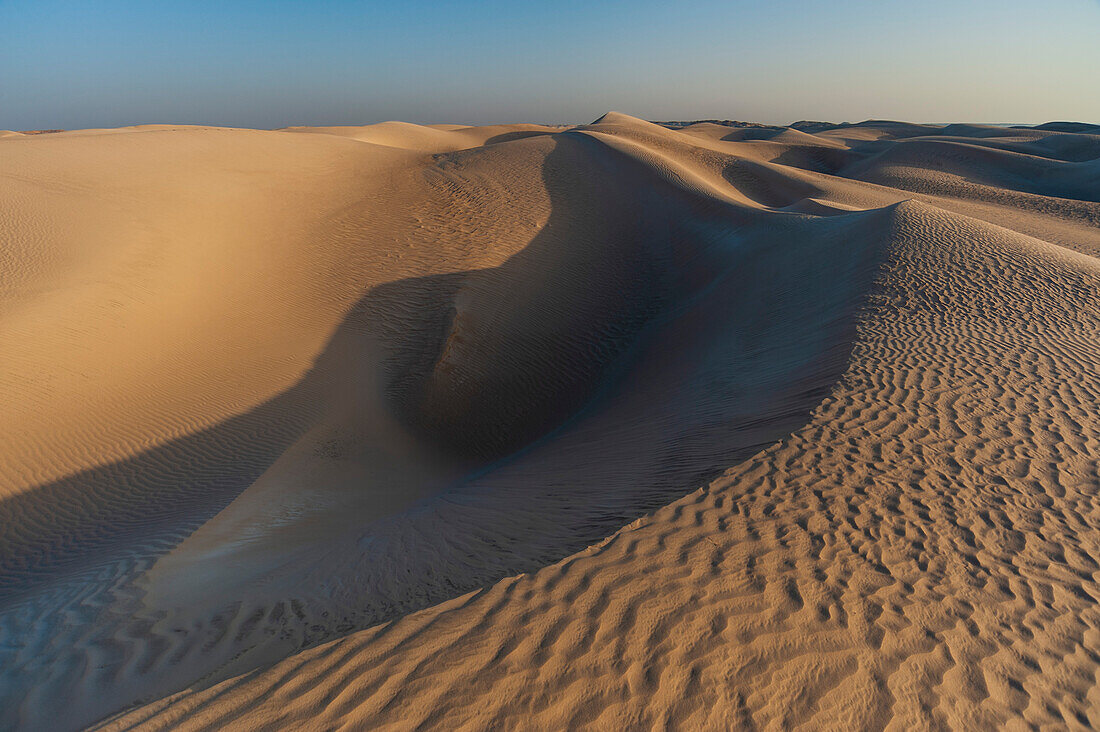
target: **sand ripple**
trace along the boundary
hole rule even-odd
[[[159,259],[89,290],[88,303],[121,292],[121,320],[69,317],[76,334],[52,330],[16,354],[5,388],[27,419],[10,432],[0,563],[0,718],[7,727],[80,728],[129,707],[103,729],[457,728],[877,728],[1096,727],[1097,716],[1100,439],[1100,276],[1095,131],[875,124],[774,129],[701,124],[672,130],[614,114],[573,130],[388,127],[270,133],[166,129],[109,135],[136,170],[179,146],[215,161],[236,148],[239,165],[278,165],[281,189],[239,202],[233,215],[271,232],[262,258],[249,237],[218,228],[222,252],[189,259],[188,238],[173,230]],[[0,141],[22,168],[3,185],[32,200],[26,179],[74,203],[73,222],[117,216],[77,209],[112,184],[124,192],[110,204],[181,207],[180,198],[136,191],[63,162],[103,144],[105,136],[70,134]],[[188,360],[115,383],[85,333],[138,350],[159,347],[154,332],[196,299],[164,284],[171,273],[201,272],[224,256],[242,281],[242,298],[205,291],[212,314],[180,325]],[[59,306],[33,282],[78,282],[86,267],[28,222],[3,223],[33,256],[3,328],[57,327]],[[59,372],[46,392],[34,374],[65,348],[101,388]],[[300,191],[302,216],[274,225],[289,190]]]

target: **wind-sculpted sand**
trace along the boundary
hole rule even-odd
[[[659,126],[614,113],[581,127],[384,125],[268,131],[158,126],[31,135],[0,133],[0,526],[0,727],[19,729],[858,729],[1095,728],[1100,720],[1100,128],[1063,122],[1025,129],[901,123]]]

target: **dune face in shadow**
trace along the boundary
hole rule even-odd
[[[130,456],[101,462],[92,455],[84,469],[25,486],[0,501],[0,719],[9,727],[80,728],[137,702],[190,690],[197,703],[240,674],[281,674],[281,662],[325,642],[359,643],[360,631],[532,572],[531,581],[605,550],[589,548],[647,513],[669,506],[636,526],[668,520],[679,532],[709,531],[745,518],[731,514],[687,526],[684,495],[708,485],[726,485],[740,474],[747,496],[763,484],[753,476],[755,457],[780,451],[768,480],[803,474],[805,465],[781,449],[792,432],[808,437],[828,431],[819,423],[830,396],[878,353],[886,364],[900,350],[873,339],[877,313],[933,308],[939,301],[896,273],[909,266],[911,279],[936,286],[941,274],[910,263],[924,240],[950,240],[954,218],[1002,216],[1002,207],[1026,200],[1026,213],[1004,221],[1070,238],[1080,249],[1100,245],[1089,217],[1098,215],[1089,177],[1099,151],[1085,134],[878,123],[838,126],[815,123],[812,132],[686,124],[675,132],[612,112],[597,123],[563,131],[532,126],[442,129],[387,123],[373,128],[297,129],[249,139],[238,167],[304,150],[284,175],[312,214],[284,243],[278,261],[259,260],[251,249],[240,260],[249,269],[262,262],[275,304],[255,317],[273,335],[252,342],[244,327],[227,339],[272,363],[260,388],[252,371],[195,400],[206,419],[190,418],[183,429],[168,422],[120,451]],[[870,443],[827,441],[804,451],[808,461],[885,459]],[[153,133],[168,144],[206,150],[233,143],[218,131],[170,130]],[[186,362],[151,372],[148,399],[207,372]],[[151,298],[169,264],[147,263],[127,293]],[[718,557],[679,569],[700,580],[698,595],[710,597]],[[776,540],[771,552],[794,552],[787,538],[818,523],[762,537],[749,526],[746,543]],[[765,605],[807,606],[796,578]],[[287,208],[279,197],[247,200],[240,207],[258,217]],[[35,441],[13,438],[10,453],[19,466],[34,466]],[[769,526],[788,504],[765,496],[753,519]],[[103,145],[102,137],[60,137],[73,151]],[[27,170],[64,168],[36,147]],[[823,478],[812,469],[796,503],[816,494]],[[126,409],[99,417],[113,430],[127,424]],[[976,241],[998,238],[968,223],[956,224]],[[620,567],[626,577],[645,561],[627,552]],[[42,457],[42,469],[20,468],[14,477],[61,470]],[[907,386],[875,392],[913,403]],[[737,487],[710,513],[735,510]],[[237,303],[227,294],[223,315],[232,322]],[[139,167],[155,146],[130,152]],[[309,185],[338,198],[307,197]],[[48,702],[63,694],[71,703],[59,710]],[[904,201],[916,195],[945,209]],[[206,725],[224,724],[232,717],[211,716]]]
[[[774,227],[734,232],[726,207],[644,178],[586,218],[578,200],[551,193],[551,217],[530,243],[496,269],[393,282],[370,291],[329,347],[333,354],[354,350],[345,342],[365,332],[386,333],[381,341],[384,406],[422,446],[401,457],[405,467],[376,479],[370,460],[358,486],[327,489],[317,472],[289,490],[277,465],[224,512],[154,566],[148,575],[152,606],[184,607],[199,588],[214,605],[241,600],[266,616],[290,596],[315,628],[309,641],[377,622],[521,571],[528,571],[579,549],[713,476],[732,461],[759,449],[802,421],[842,364],[854,306],[874,271],[876,214],[858,214],[810,230],[788,232],[803,239],[784,251],[770,251]],[[565,139],[546,158],[543,179],[565,178],[570,194],[591,195],[577,179],[594,178],[590,160],[621,179],[641,167],[590,139]],[[311,456],[348,462],[346,435],[364,434],[380,416],[366,410],[333,422],[298,446]],[[235,647],[233,663],[220,673],[241,672],[272,651],[260,627]],[[430,459],[444,466],[413,487],[394,484],[393,474],[413,475],[413,466]],[[379,491],[398,507],[402,489],[416,501],[414,507],[379,512]],[[807,284],[822,272],[834,272],[845,285],[816,289]],[[605,242],[580,235],[595,230],[610,234]],[[301,494],[309,490],[312,506],[301,509]],[[559,225],[555,209],[569,212]]]
[[[586,158],[588,140],[559,136],[543,164],[542,181],[550,200],[550,218],[525,248],[497,268],[461,274],[440,311],[423,313],[443,328],[438,342],[413,345],[416,350],[427,346],[414,362],[394,364],[390,393],[395,405],[420,435],[456,455],[482,460],[500,457],[543,435],[579,409],[597,391],[607,372],[630,347],[645,324],[661,308],[666,272],[662,264],[672,243],[667,237],[670,216],[652,208],[661,204],[655,196],[636,196],[638,189],[603,191],[600,182],[607,175]],[[465,154],[439,160],[440,172],[463,175]],[[398,284],[395,299],[405,298]],[[585,206],[598,199],[600,208]]]

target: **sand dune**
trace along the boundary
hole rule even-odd
[[[1019,128],[870,121],[850,126],[806,121],[787,128],[707,123],[658,125],[611,112],[589,126],[384,124],[261,131],[165,125],[33,135],[1,133],[0,374],[0,727],[18,729],[653,728],[1088,728],[1100,726],[1100,504],[1100,134],[1071,122]]]

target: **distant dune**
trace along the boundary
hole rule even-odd
[[[32,134],[0,132],[0,572],[0,729],[857,729],[1098,728],[1100,718],[1100,127],[1062,122],[1025,128],[871,121],[857,124],[651,123],[611,112],[589,126],[383,124],[265,131],[168,125]]]

